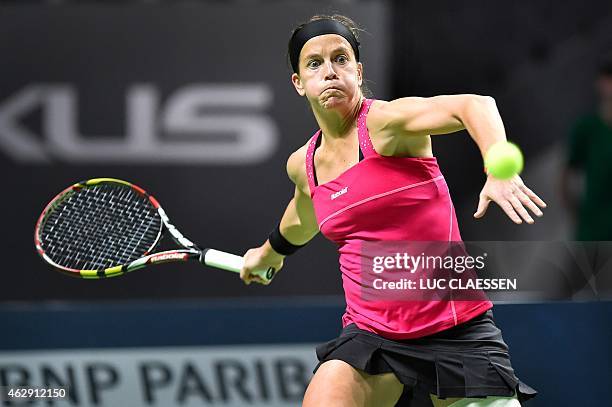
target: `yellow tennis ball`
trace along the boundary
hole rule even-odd
[[[497,179],[509,179],[522,171],[524,162],[522,153],[518,146],[510,142],[505,141],[499,142],[490,147],[485,156],[485,165],[487,172]]]

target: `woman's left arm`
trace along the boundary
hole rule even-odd
[[[368,124],[382,137],[403,137],[446,134],[465,129],[476,143],[483,157],[493,144],[506,140],[505,129],[494,99],[487,96],[467,94],[463,95],[445,95],[428,98],[410,97],[378,103],[368,116]],[[523,220],[529,223],[535,222],[526,209],[527,208],[538,216],[542,216],[541,208],[547,207],[544,201],[526,186],[518,175],[508,180],[500,180],[488,175],[487,180],[480,194],[478,208],[473,217],[479,218],[484,215],[491,201],[496,202],[513,222],[520,224]]]

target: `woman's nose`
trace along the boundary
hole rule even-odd
[[[332,79],[337,78],[337,75],[333,67],[333,65],[330,61],[325,63],[325,79]]]

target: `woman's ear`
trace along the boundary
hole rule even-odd
[[[361,87],[363,80],[363,66],[361,62],[358,62],[357,65],[357,73],[358,85]]]
[[[300,79],[299,75],[295,73],[294,72],[291,76],[291,80],[297,92],[300,96],[305,96],[305,91]]]

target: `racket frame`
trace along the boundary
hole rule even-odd
[[[74,184],[57,194],[47,205],[37,220],[34,235],[35,245],[38,253],[45,261],[66,274],[87,279],[96,279],[120,276],[126,273],[143,268],[149,265],[171,262],[196,260],[206,265],[238,273],[242,267],[244,261],[243,257],[209,248],[201,249],[179,231],[171,222],[166,213],[157,200],[143,189],[133,184],[123,180],[112,178],[95,178]],[[145,252],[144,256],[125,264],[102,269],[77,270],[57,264],[44,251],[40,237],[41,226],[52,211],[53,207],[57,205],[70,194],[81,189],[97,185],[102,183],[117,183],[131,188],[139,194],[147,198],[156,210],[161,219],[161,226],[155,241]],[[183,248],[152,253],[160,242],[165,230],[169,232],[174,242]],[[267,270],[259,270],[254,272],[267,283],[273,278],[275,271],[272,267]]]

